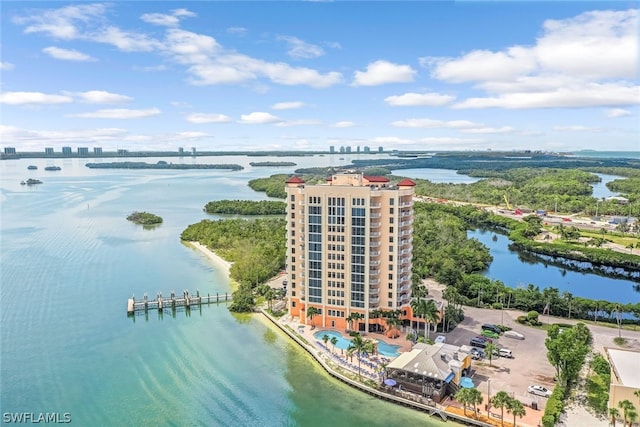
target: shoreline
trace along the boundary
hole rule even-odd
[[[221,269],[225,274],[229,281],[230,286],[232,291],[235,291],[238,287],[238,283],[231,278],[230,271],[231,267],[233,263],[226,260],[210,249],[206,246],[196,241],[184,241],[187,245],[192,247],[201,253],[216,267]]]

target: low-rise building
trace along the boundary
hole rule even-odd
[[[624,349],[604,348],[611,368],[611,378],[608,407],[617,409],[620,401],[628,400],[637,405],[638,398],[633,394],[640,389],[640,352]]]

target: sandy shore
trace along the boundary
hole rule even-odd
[[[204,245],[203,245],[198,242],[186,242],[190,245],[202,253],[217,267],[222,269],[226,273],[227,277],[230,277],[230,269],[233,263],[227,261],[222,258]]]

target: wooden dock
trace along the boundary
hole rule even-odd
[[[159,310],[166,308],[175,309],[179,307],[183,307],[187,310],[194,306],[199,306],[207,304],[228,302],[232,300],[232,295],[228,293],[211,295],[201,296],[199,290],[196,290],[196,295],[191,295],[188,290],[183,290],[182,296],[176,295],[174,290],[171,292],[169,297],[163,297],[159,291],[155,299],[149,299],[148,295],[145,293],[142,299],[136,300],[135,295],[127,301],[127,314],[132,315],[139,311],[147,312],[154,309]]]

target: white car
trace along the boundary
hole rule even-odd
[[[552,393],[551,391],[544,387],[539,385],[531,385],[527,388],[529,393],[544,397],[550,397]]]
[[[445,343],[446,341],[446,337],[441,335],[440,335],[435,338],[434,343]]]
[[[511,330],[510,331],[506,331],[504,334],[505,337],[507,337],[515,339],[523,340],[525,339],[524,335],[518,332]]]

